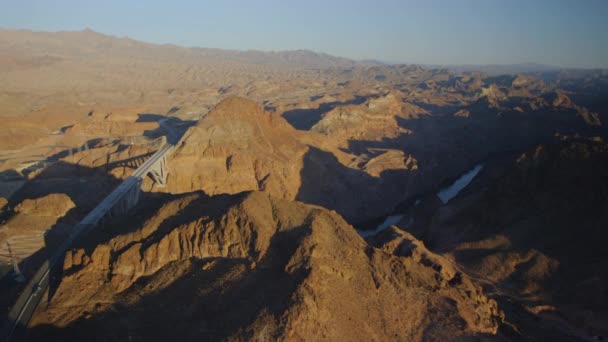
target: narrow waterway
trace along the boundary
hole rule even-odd
[[[470,184],[470,183],[483,168],[483,164],[478,164],[472,169],[460,177],[449,186],[442,189],[437,193],[437,195],[444,205],[446,204],[452,199],[463,189]]]
[[[452,199],[458,195],[458,193],[470,184],[472,180],[476,177],[483,167],[483,164],[479,164],[458,178],[450,185],[441,189],[437,194],[438,197],[444,205],[446,204]],[[405,215],[401,214],[399,215],[393,215],[387,216],[385,220],[373,230],[358,230],[359,234],[364,238],[372,236],[401,221]],[[415,203],[415,207],[421,202],[418,198]]]

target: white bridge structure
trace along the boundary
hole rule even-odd
[[[29,322],[38,304],[49,285],[52,267],[62,260],[65,252],[71,247],[76,239],[84,236],[91,230],[105,217],[120,216],[126,213],[138,203],[140,197],[142,180],[149,175],[159,187],[165,187],[167,178],[167,158],[174,148],[174,144],[167,143],[147,159],[126,179],[105,198],[74,227],[63,242],[43,264],[29,282],[9,312],[7,321],[0,331],[0,341],[7,341],[23,339]],[[168,126],[169,136],[173,135],[172,129]]]
[[[141,187],[144,178],[148,175],[152,178],[159,187],[165,187],[167,178],[167,155],[173,150],[173,145],[167,143],[142,164],[138,167],[136,171],[125,180],[80,222],[79,225],[95,225],[106,215],[114,216],[119,215],[123,215],[138,203],[140,197]]]

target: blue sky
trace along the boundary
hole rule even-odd
[[[608,67],[608,0],[395,0],[341,1],[297,0],[240,1],[232,0],[200,1],[136,1],[0,0],[0,28],[24,28],[46,31],[77,30],[88,28],[104,33],[157,43],[173,43],[177,45],[241,49],[278,50],[308,49],[356,59],[376,59],[394,62],[433,64],[506,64],[534,62],[569,67]]]

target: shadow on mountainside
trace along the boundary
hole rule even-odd
[[[590,136],[605,134],[601,128],[587,126],[583,120],[571,111],[540,113],[501,112],[481,104],[464,107],[471,112],[469,117],[446,115],[426,115],[410,119],[395,117],[399,126],[410,132],[393,138],[384,138],[378,141],[350,140],[343,152],[364,158],[360,167],[389,150],[403,151],[406,159],[410,155],[416,162],[416,168],[385,170],[376,178],[366,172],[343,166],[332,153],[309,146],[301,173],[301,187],[295,199],[308,203],[319,205],[336,211],[353,224],[362,227],[381,221],[382,217],[410,202],[412,198],[438,191],[440,187],[489,158],[524,150],[541,143],[556,141],[556,134],[574,134]]]
[[[575,139],[549,144],[527,151],[525,155],[514,154],[501,160],[491,160],[463,195],[436,211],[426,226],[414,229],[413,233],[423,240],[426,246],[439,253],[452,255],[455,261],[469,273],[477,278],[488,294],[497,300],[505,312],[507,320],[516,325],[521,336],[548,336],[552,334],[576,336],[606,335],[606,317],[608,302],[605,291],[608,286],[608,254],[605,247],[608,235],[605,229],[608,224],[608,149],[604,143]]]
[[[393,138],[384,138],[379,141],[350,140],[344,152],[356,155],[373,155],[377,150],[392,149],[402,151],[412,156],[417,162],[419,176],[403,201],[409,196],[438,190],[439,186],[467,171],[477,164],[489,158],[526,150],[534,145],[556,141],[556,135],[608,136],[608,131],[600,127],[589,126],[573,112],[523,113],[515,112],[502,112],[486,108],[468,108],[471,112],[470,117],[427,115],[412,119],[395,117],[398,125],[412,132]],[[391,202],[387,206],[395,206]]]
[[[105,146],[113,144],[119,143],[119,140],[115,139],[101,138],[95,138],[87,141],[83,144],[79,146],[75,147],[67,148],[63,150],[45,158],[44,160],[40,161],[35,164],[28,167],[21,172],[24,177],[28,177],[28,175],[41,169],[48,169],[48,164],[60,162],[62,159],[73,155],[73,154],[91,149]],[[129,147],[126,145],[122,145],[120,149],[115,152],[120,152],[124,150]]]
[[[303,167],[300,173],[301,177],[301,185],[296,200],[311,204],[319,205],[337,212],[352,224],[363,228],[370,223],[374,224],[379,213],[390,214],[399,201],[387,201],[387,199],[401,198],[411,193],[410,188],[415,183],[419,176],[416,171],[404,170],[385,170],[378,177],[374,177],[363,171],[346,167],[338,161],[336,157],[331,153],[309,146],[309,150],[304,157]]]
[[[36,199],[54,193],[62,193],[68,195],[77,207],[83,210],[89,210],[93,208],[100,199],[111,191],[121,181],[106,172],[105,167],[92,168],[63,161],[60,161],[49,165],[34,178],[28,181],[13,195],[9,201],[10,206],[13,207],[26,199]]]
[[[271,239],[269,248],[253,269],[249,259],[225,257],[194,258],[170,262],[152,275],[140,278],[126,290],[117,295],[115,304],[100,304],[95,306],[97,312],[85,312],[83,316],[64,327],[41,325],[30,328],[28,339],[33,340],[47,340],[78,341],[90,337],[92,333],[103,340],[127,336],[144,341],[173,339],[176,335],[185,340],[200,338],[208,340],[224,340],[232,336],[238,336],[244,339],[251,338],[250,332],[242,330],[262,315],[276,316],[284,312],[293,300],[292,293],[308,272],[305,266],[286,274],[285,268],[299,244],[310,232],[311,227],[300,227],[275,233]],[[150,245],[180,225],[207,216],[212,220],[219,219],[231,207],[239,203],[245,194],[231,195],[203,196],[191,202],[177,213],[163,222],[157,231],[142,240],[143,245]],[[84,240],[80,246],[90,250],[115,236],[124,235],[141,228],[142,220],[154,215],[167,198],[187,197],[193,194],[180,195],[163,195],[163,200],[148,202],[137,209],[130,218],[115,221],[116,225]],[[268,336],[272,337],[280,327],[268,327]],[[131,222],[136,223],[136,228],[132,228]]]
[[[7,206],[10,209],[4,212],[4,220],[10,225],[12,219],[17,213],[13,210],[17,205],[28,199],[34,200],[53,194],[65,194],[76,206],[67,211],[64,216],[58,218],[51,226],[45,228],[49,230],[44,235],[42,248],[19,262],[19,267],[28,281],[40,266],[53,255],[55,249],[60,245],[71,229],[85,214],[96,206],[98,202],[114,188],[121,181],[103,172],[97,168],[90,168],[61,161],[49,165],[33,179],[29,180],[11,197]],[[1,314],[4,319],[7,313],[26,283],[18,283],[6,276],[0,280],[0,301],[3,309]],[[24,232],[20,233],[17,227],[11,227],[11,234],[28,234],[28,227],[22,227]],[[50,294],[52,299],[53,290],[59,284],[55,282],[61,278],[52,277]],[[55,203],[60,207],[66,203]],[[53,268],[53,274],[57,274],[57,270]],[[58,174],[63,176],[57,178]],[[6,322],[6,318],[1,321]]]
[[[348,101],[337,101],[326,103],[321,103],[317,109],[310,109],[306,108],[302,109],[296,109],[285,111],[282,115],[290,125],[299,130],[310,130],[315,124],[321,120],[324,114],[339,106],[349,105],[353,104],[356,105],[364,103],[369,97],[367,96],[357,96],[353,99]]]
[[[30,256],[20,261],[19,266],[26,279],[30,279],[41,265],[52,256],[77,223],[123,181],[108,173],[111,168],[119,166],[135,169],[152,153],[149,153],[93,168],[67,162],[61,160],[49,164],[33,178],[29,180],[17,191],[10,198],[2,215],[3,222],[11,224],[11,219],[18,214],[13,209],[25,200],[37,200],[52,194],[66,194],[68,201],[74,202],[74,207],[70,209],[50,226],[41,228],[45,229],[42,248]],[[15,282],[7,276],[0,280],[0,303],[2,307],[8,309],[26,284]],[[52,300],[54,293],[61,282],[62,276],[63,258],[60,258],[51,273],[48,300]],[[24,227],[24,232],[20,233],[17,226],[12,226],[10,234],[15,235],[33,233]],[[108,220],[106,219],[99,224],[97,229],[104,230]],[[61,156],[68,156],[67,152],[63,151],[52,157],[57,159]],[[144,201],[151,195],[144,194],[139,202]],[[68,203],[55,203],[60,207]],[[2,309],[2,316],[6,315],[6,311]],[[36,212],[30,214],[35,216]]]
[[[152,131],[148,131],[144,132],[144,136],[151,138],[157,138],[161,136],[166,136],[169,143],[176,144],[190,127],[194,125],[199,121],[195,120],[184,120],[178,117],[169,115],[180,109],[174,109],[178,107],[173,107],[167,115],[148,113],[142,113],[138,114],[138,119],[134,122],[156,122],[163,123],[156,129]]]

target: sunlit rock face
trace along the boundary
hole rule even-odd
[[[118,235],[91,242],[90,247],[72,249],[65,258],[63,276],[50,304],[41,306],[32,323],[30,338],[39,341],[51,336],[67,340],[77,340],[92,333],[99,337],[127,333],[137,339],[155,340],[178,336],[185,339],[198,338],[248,340],[252,337],[313,340],[330,339],[366,340],[373,335],[380,339],[435,340],[481,334],[495,334],[502,319],[496,303],[486,297],[478,286],[440,257],[427,250],[423,244],[404,232],[394,229],[376,240],[377,248],[370,246],[339,215],[322,208],[274,198],[259,192],[209,197],[199,192],[169,198],[136,213],[137,220],[128,220],[112,229]]]
[[[297,140],[294,129],[278,115],[266,112],[256,102],[242,98],[232,97],[224,100],[194,126],[190,128],[178,145],[169,167],[169,176],[166,191],[178,193],[196,190],[202,190],[209,194],[235,193],[247,190],[259,190],[268,192],[275,196],[290,199],[295,198],[300,186],[300,173],[304,155],[309,149]]]
[[[19,249],[21,244],[27,244],[31,240],[35,240],[33,246],[25,248],[32,254],[44,245],[43,233],[48,229],[54,226],[57,221],[77,206],[75,204],[67,194],[54,193],[42,197],[30,199],[25,199],[19,203],[14,208],[14,214],[9,217],[0,227],[0,245],[6,250],[5,244],[7,241],[16,245],[15,248]]]

